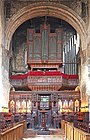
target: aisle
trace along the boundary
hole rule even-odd
[[[54,131],[53,129],[53,131],[54,133],[49,134],[51,135],[37,135],[37,131],[29,130],[28,130],[24,133],[23,138],[22,140],[66,140],[64,136],[64,132],[61,130],[59,129]]]
[[[36,135],[38,136],[28,138],[24,138],[21,140],[64,140],[66,139],[62,137],[61,139],[61,136],[49,135]]]

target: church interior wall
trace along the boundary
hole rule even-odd
[[[4,31],[6,33],[5,29],[2,33],[2,30],[0,30],[0,34],[1,36],[0,38],[4,37],[4,39],[1,40],[0,41],[1,46],[2,46],[6,49],[2,49],[1,54],[1,63],[2,67],[1,71],[2,77],[1,82],[3,90],[3,93],[2,94],[6,95],[5,98],[8,94],[9,95],[10,86],[8,76],[9,78],[9,55],[8,55],[9,53],[7,48],[7,44],[9,43],[5,43],[9,41],[9,42],[11,41],[10,39],[12,38],[5,38],[6,37],[3,35]],[[5,28],[8,27],[10,19],[12,19],[12,18],[17,12],[18,11],[26,6],[27,6],[32,3],[28,2],[24,2],[17,0],[19,1],[14,2],[13,0],[10,4],[10,7],[11,5],[10,9],[6,6],[8,6],[6,0],[5,2],[5,6],[3,10],[1,7],[2,12],[4,9],[5,11],[6,15],[8,12],[8,15],[3,16],[4,18],[3,20],[2,16],[0,21],[4,23],[4,24],[1,23],[1,29],[3,29],[4,29],[3,25],[5,25],[6,26]],[[86,63],[87,56],[84,55],[84,58],[81,54],[81,65],[80,63],[81,73],[80,77],[81,81],[80,80],[81,93],[83,97],[85,97],[87,85],[86,84],[86,78],[84,78],[89,76],[87,75],[83,75],[83,73],[87,72],[87,67],[86,69],[87,61]],[[73,11],[79,13],[78,17],[79,16],[80,16],[82,20],[86,26],[85,29],[88,25],[88,19],[90,18],[87,18],[88,14],[88,12],[85,13],[87,13],[86,16],[82,17],[82,10],[81,3],[77,2],[79,3],[79,6],[76,2],[76,5],[73,5],[75,6],[71,8],[74,10],[76,11]],[[83,45],[83,49],[81,50],[85,50],[87,47],[87,45],[86,38],[82,37],[82,34],[81,37],[82,41],[81,45],[81,49]],[[25,70],[25,66],[23,64],[19,63],[18,62],[16,67],[19,71],[21,68]],[[17,56],[17,61],[20,60],[20,59],[19,55],[23,56],[21,54],[21,53],[19,54]],[[69,3],[64,3],[65,6],[69,6],[70,4],[71,3],[67,4]],[[6,98],[5,101],[6,103],[4,104],[7,104],[7,99],[9,98]],[[20,23],[14,23],[18,25]],[[63,2],[59,2],[62,4],[63,4]],[[21,46],[24,46],[24,43],[22,43],[23,45]],[[22,49],[20,52],[22,52],[23,48]],[[15,30],[16,29],[12,30],[15,31]],[[82,30],[81,33],[83,33]],[[84,93],[82,93],[83,90]],[[14,33],[13,31],[12,34]],[[3,40],[5,39],[6,39],[7,40]],[[80,2],[82,2],[81,0]],[[70,8],[72,7],[68,7]],[[25,21],[24,19],[23,21]],[[19,22],[18,20],[17,22]],[[10,47],[10,43],[9,44]],[[22,60],[22,56],[21,58]],[[52,3],[53,5],[53,2]],[[2,8],[2,5],[1,6]],[[17,50],[18,52],[18,49]]]

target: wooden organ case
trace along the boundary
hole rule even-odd
[[[63,30],[60,28],[56,29],[54,33],[51,33],[50,30],[50,25],[47,25],[45,24],[40,26],[40,32],[38,33],[36,33],[34,29],[28,29],[27,33],[27,37],[28,51],[28,64],[30,64],[32,66],[31,64],[34,64],[35,67],[37,63],[38,65],[38,69],[40,66],[40,64],[42,68],[43,66],[43,64],[58,64],[60,65],[63,61],[63,50],[62,52],[63,46]]]
[[[50,69],[58,71],[59,66],[62,66],[63,58],[63,32],[62,28],[59,28],[57,29],[53,32],[51,31],[50,26],[45,23],[41,25],[40,26],[40,32],[37,32],[33,29],[28,29],[27,31],[27,35],[28,53],[28,64],[30,68],[31,66],[31,71],[35,70],[34,69],[38,71],[38,70],[43,71],[43,72],[48,70],[49,73]],[[51,90],[51,91],[55,90],[53,86],[51,84],[50,89],[48,87],[48,85],[41,85],[43,86],[39,86],[38,92],[39,90],[45,91],[43,90],[47,91],[47,93],[43,92],[43,93],[37,95],[37,101],[34,100],[35,98],[33,100],[34,103],[33,102],[33,106],[34,104],[32,113],[33,116],[36,111],[38,115],[36,115],[37,117],[34,117],[34,125],[38,124],[40,126],[45,128],[47,124],[50,128],[52,124],[51,122],[50,122],[52,114],[57,114],[58,108],[57,104],[55,103],[59,100],[52,101],[51,94],[48,94],[48,90]],[[36,90],[35,88],[34,90]],[[54,112],[53,110],[54,108]],[[38,119],[36,118],[38,117]]]

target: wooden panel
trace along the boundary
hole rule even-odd
[[[57,45],[57,59],[62,60],[62,46],[59,42]]]
[[[42,31],[42,60],[48,60],[48,30],[46,29]]]
[[[35,29],[27,29],[27,43],[29,43],[33,41],[33,35],[35,31],[33,30]]]
[[[49,71],[46,72],[40,71],[33,72],[35,71],[30,71],[29,73],[22,75],[12,75],[11,78],[11,83],[13,86],[18,88],[19,87],[24,87],[28,85],[28,84],[35,85],[36,83],[36,86],[42,84],[43,84],[43,86],[47,84],[50,85],[52,84],[55,85],[57,84],[58,85],[60,84],[61,86],[63,82],[63,86],[67,86],[73,89],[77,86],[78,82],[77,75],[65,75],[58,72],[60,71],[47,72]],[[72,79],[67,79],[68,76],[70,77],[68,78],[72,77]]]
[[[62,42],[63,44],[62,38],[63,38],[61,29],[57,29],[55,33],[50,33],[50,25],[43,24],[45,25],[41,25],[40,28],[40,33],[35,33],[34,29],[28,29],[27,32],[27,42],[29,47],[28,56],[29,56],[28,59],[28,63],[32,63],[31,62],[30,60],[34,60],[33,63],[36,63],[36,61],[35,61],[36,59],[39,64],[40,62],[40,60],[48,60],[49,63],[49,60],[52,64],[51,60],[52,62],[52,60],[57,62],[56,60],[58,60],[60,64],[60,61],[62,61],[62,54],[63,56],[62,49],[62,45],[63,47]],[[32,47],[31,45],[32,43]]]
[[[35,59],[41,59],[41,38],[38,36],[34,36],[34,46],[33,51],[34,49],[33,55],[33,59],[37,60]]]
[[[67,139],[70,140],[90,140],[90,134],[83,131],[79,129],[74,127],[72,124],[68,123],[66,123],[65,126],[65,134]]]
[[[49,43],[49,59],[52,59],[50,60],[54,59],[55,61],[56,57],[56,50],[57,52],[56,45],[56,36],[50,36]]]
[[[66,127],[65,129],[66,126],[66,123],[68,123],[64,120],[61,120],[61,127],[65,132]]]
[[[28,46],[28,59],[33,59],[33,43],[29,43]]]
[[[9,129],[9,127],[7,131],[6,129],[6,131],[1,133],[0,136],[0,140],[17,140],[21,138],[22,138],[24,130],[24,128],[23,124],[19,124],[15,126],[14,127]]]
[[[33,36],[32,32],[29,32],[28,40],[31,41],[33,40]]]

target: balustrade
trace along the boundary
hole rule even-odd
[[[5,131],[1,133],[0,134],[0,140],[17,140],[21,138],[22,138],[24,130],[24,128],[23,124],[19,124],[11,128],[7,128],[9,129]]]
[[[65,123],[65,128],[64,126],[65,131],[65,135],[68,140],[90,140],[90,133],[87,133],[75,127],[74,127],[72,123],[67,123],[69,122]]]
[[[32,76],[34,77],[28,77],[28,83],[30,84],[31,82],[31,84],[35,83],[39,84],[40,83],[49,83],[47,84],[51,83],[55,83],[53,84],[57,83],[57,84],[61,83],[62,79],[61,81],[61,77],[62,76],[58,77],[54,76],[56,77],[52,76],[54,77],[46,76],[41,77],[41,76],[36,77]]]
[[[27,75],[27,77],[23,78],[23,76],[21,76],[21,77],[17,75],[18,76],[13,78],[13,75],[11,78],[11,84],[16,87],[25,87],[27,86],[28,88],[28,84],[30,86],[34,85],[35,86],[44,85],[42,86],[46,85],[44,86],[49,85],[47,86],[52,85],[67,86],[71,87],[70,86],[72,87],[73,85],[74,87],[78,85],[78,78],[76,77],[77,78],[73,77],[69,77],[69,75],[66,75],[58,73],[58,75],[54,75],[57,73],[53,72],[55,73],[50,73],[51,75],[40,75],[42,76],[37,75],[31,76],[33,75]],[[47,73],[49,74],[49,72]],[[37,74],[36,72],[35,74]]]

